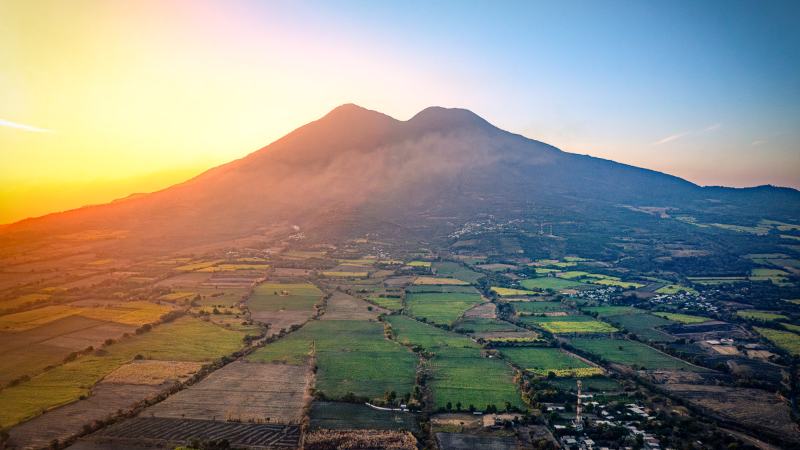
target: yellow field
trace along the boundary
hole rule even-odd
[[[365,278],[368,276],[368,272],[362,272],[340,271],[326,271],[321,274],[326,277],[336,278],[338,277],[359,278]]]
[[[424,277],[419,277],[415,279],[413,284],[418,285],[469,285],[469,283],[461,280],[450,278]]]
[[[495,292],[497,294],[502,297],[509,296],[518,296],[535,295],[537,293],[529,290],[520,289],[516,289],[500,287],[491,287],[491,291]]]
[[[104,382],[127,384],[152,385],[158,385],[170,380],[181,380],[186,378],[200,369],[202,363],[196,362],[174,361],[146,360],[138,360],[122,365],[103,378]]]
[[[427,261],[412,261],[406,264],[409,266],[414,267],[423,267],[430,268],[432,264],[431,262]]]
[[[169,306],[142,301],[134,302],[120,303],[119,306],[101,308],[87,307],[78,307],[66,305],[58,305],[45,307],[4,316],[0,316],[0,330],[7,331],[22,331],[34,328],[70,316],[77,315],[92,319],[108,321],[131,325],[141,325],[154,322],[173,309]]]
[[[194,263],[181,266],[178,267],[174,270],[185,272],[189,272],[196,271],[210,267],[220,263],[220,260],[214,260],[216,261],[211,261]]]

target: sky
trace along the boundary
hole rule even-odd
[[[164,188],[258,149],[343,103],[354,103],[405,120],[429,105],[468,108],[501,128],[573,151],[670,173],[702,185],[751,186],[765,184],[800,187],[800,1],[583,1],[521,2],[455,1],[451,2],[120,0],[0,0],[0,224]]]

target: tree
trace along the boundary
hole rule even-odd
[[[446,406],[446,410],[449,412],[452,411],[452,404],[451,402],[447,402]]]

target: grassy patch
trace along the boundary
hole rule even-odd
[[[549,312],[556,312],[567,311],[569,308],[560,302],[550,301],[531,301],[529,302],[513,302],[511,304],[515,312],[522,315],[527,314],[541,314]]]
[[[387,297],[375,296],[371,296],[367,298],[371,302],[381,307],[394,311],[400,310],[403,307],[401,299],[398,297]]]
[[[659,288],[655,291],[657,294],[672,295],[682,292],[697,294],[697,291],[689,287],[684,286],[675,284],[669,284]]]

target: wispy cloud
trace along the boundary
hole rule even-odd
[[[652,145],[660,145],[674,141],[679,139],[691,133],[689,132],[681,132],[683,133],[679,133],[668,136],[661,139],[652,143]]]
[[[0,126],[12,128],[30,132],[47,133],[51,132],[51,130],[37,127],[35,126],[18,123],[2,119],[0,119]]]
[[[765,139],[762,140],[756,140],[751,143],[752,146],[760,146],[767,143],[769,141]]]
[[[693,131],[686,131],[670,135],[651,143],[651,145],[655,146],[664,144],[678,140],[689,135],[702,133],[705,132],[710,132],[718,129],[723,125],[720,123],[716,123],[707,126],[699,130]]]

